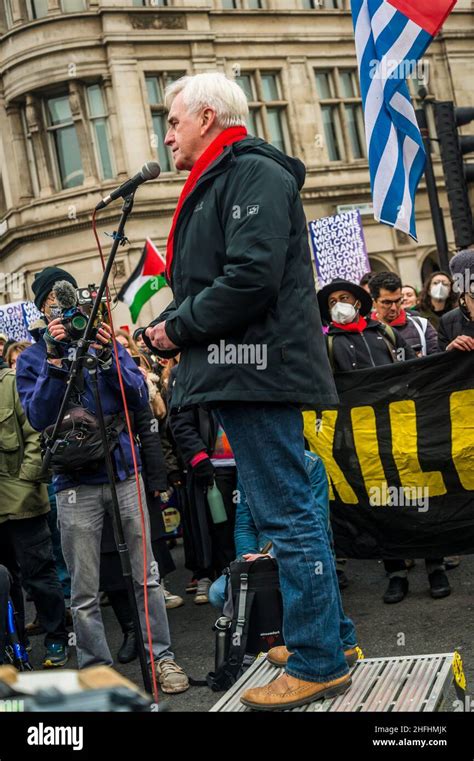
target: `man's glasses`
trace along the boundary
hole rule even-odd
[[[378,301],[377,299],[377,303],[383,306],[389,307],[393,305],[399,305],[403,301],[403,297],[401,297],[395,300],[389,300],[387,299]]]

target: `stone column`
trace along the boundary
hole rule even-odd
[[[113,84],[113,94],[115,99],[118,128],[123,138],[124,157],[127,174],[134,174],[147,158],[155,160],[155,155],[151,145],[151,137],[149,133],[146,110],[149,109],[136,59],[123,57],[119,59],[113,58],[109,60],[109,69]]]
[[[33,197],[33,193],[25,141],[26,140],[23,129],[20,108],[15,104],[10,104],[5,106],[5,112],[7,117],[8,127],[5,134],[6,140],[4,144],[6,163],[6,174],[10,183],[10,188],[12,199],[14,205],[26,203]],[[10,151],[7,144],[10,143]]]
[[[48,15],[57,15],[61,13],[62,13],[61,3],[60,0],[48,0]]]
[[[27,96],[25,113],[28,130],[31,135],[33,150],[37,169],[38,181],[41,196],[50,195],[55,191],[53,179],[49,170],[49,163],[47,159],[47,144],[45,131],[42,119],[39,115],[36,99],[30,94]]]
[[[12,18],[14,25],[19,24],[25,23],[28,19],[26,4],[26,0],[11,0],[11,6]]]
[[[114,94],[111,78],[108,76],[103,79],[103,85],[109,124],[109,131],[111,138],[112,146],[112,150],[115,162],[116,173],[119,178],[127,176],[122,140],[118,119]]]
[[[82,165],[84,176],[84,185],[94,185],[99,182],[96,170],[90,134],[86,124],[82,107],[81,98],[80,87],[77,82],[69,82],[69,102],[73,119],[77,134],[79,145]]]

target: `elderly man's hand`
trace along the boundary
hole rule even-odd
[[[145,332],[150,341],[155,348],[165,350],[171,350],[180,348],[172,342],[168,337],[165,330],[165,321],[163,321],[152,327],[148,327]]]

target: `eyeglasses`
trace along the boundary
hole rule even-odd
[[[378,301],[377,299],[377,303],[383,306],[389,307],[393,305],[399,305],[403,301],[403,297],[401,297],[395,300],[389,300],[387,299]]]

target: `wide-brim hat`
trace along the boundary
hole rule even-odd
[[[331,322],[330,311],[328,305],[328,301],[330,294],[336,291],[343,290],[347,291],[354,295],[361,304],[359,312],[361,316],[365,316],[369,314],[372,308],[372,299],[369,293],[362,287],[352,282],[341,279],[336,279],[322,288],[317,295],[322,319],[327,323]]]

